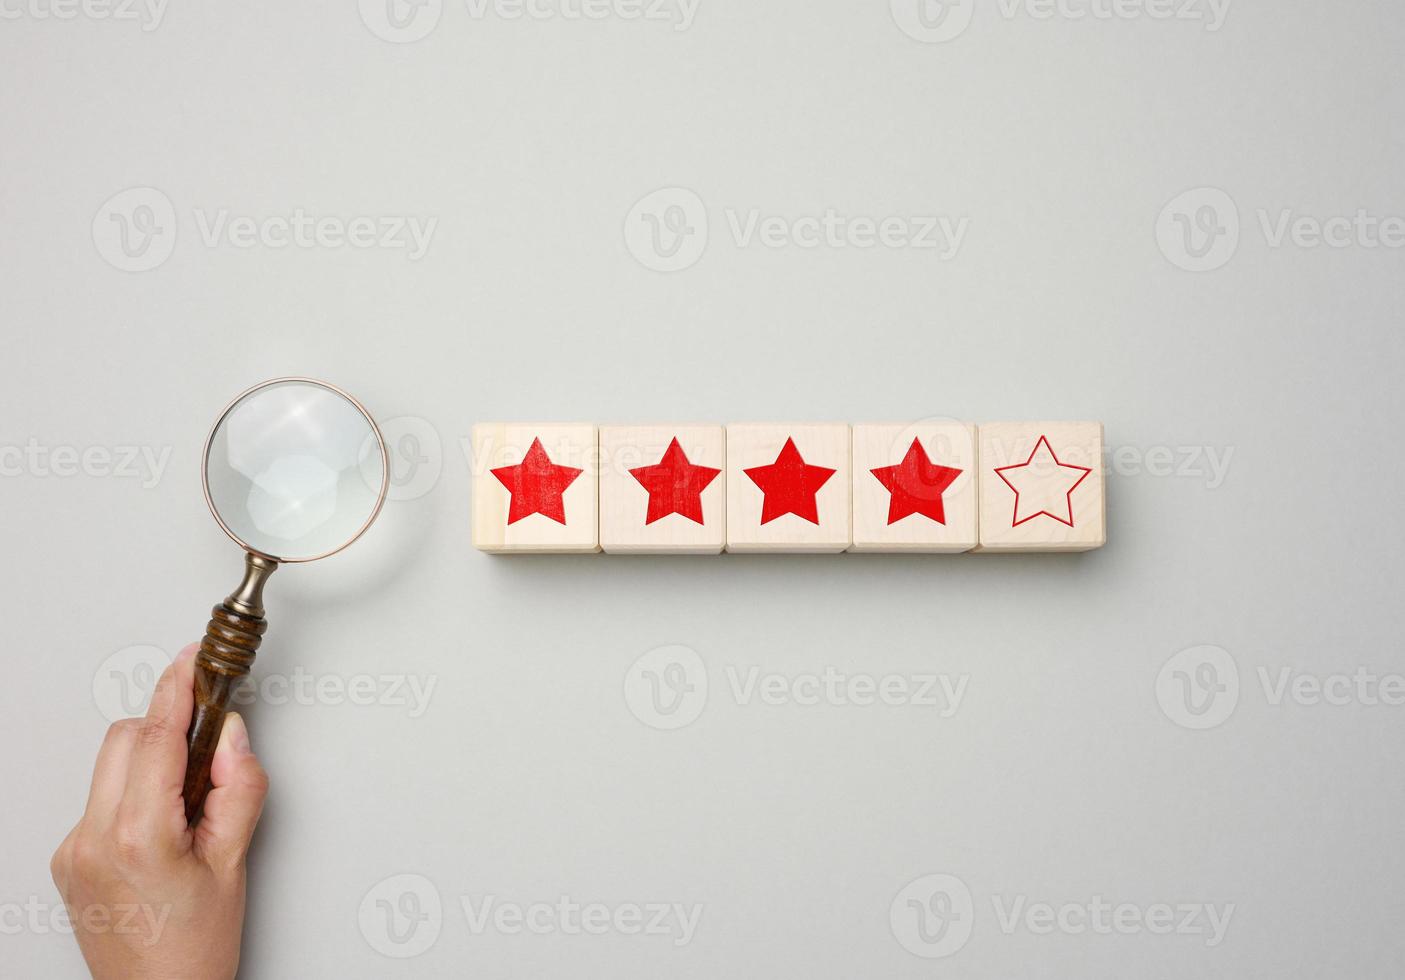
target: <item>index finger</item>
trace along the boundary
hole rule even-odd
[[[174,662],[163,672],[155,688],[148,711],[137,731],[128,766],[127,780],[120,810],[123,819],[133,821],[145,832],[154,835],[186,828],[182,795],[187,756],[186,738],[193,711],[194,659],[197,645],[192,644],[181,651]]]

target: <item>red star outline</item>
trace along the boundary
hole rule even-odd
[[[645,524],[649,525],[671,514],[676,514],[700,525],[704,524],[701,494],[720,473],[719,469],[691,463],[675,436],[657,464],[633,468],[628,471],[649,494]]]
[[[794,443],[793,438],[788,437],[774,463],[743,469],[744,474],[763,492],[762,526],[788,513],[815,524],[819,525],[817,492],[834,474],[837,470],[806,463]]]
[[[918,438],[914,438],[901,463],[870,469],[871,474],[890,492],[890,503],[887,522],[890,526],[914,514],[920,514],[945,527],[945,516],[943,495],[963,470],[933,463]]]
[[[993,470],[1015,494],[1014,509],[1012,515],[1012,528],[1017,527],[1041,515],[1047,516],[1071,528],[1074,527],[1071,498],[1072,494],[1091,472],[1092,468],[1062,463],[1054,452],[1046,436],[1041,434],[1039,439],[1026,462],[1022,464],[1012,464]],[[1068,490],[1066,496],[1068,515],[1067,519],[1042,509],[1035,512],[1018,521],[1019,505],[1019,490],[1004,476],[1004,471],[1022,468],[1031,464],[1041,445],[1045,448],[1058,467],[1084,471]]]
[[[533,514],[540,514],[563,525],[567,524],[563,494],[584,470],[553,464],[538,438],[534,439],[520,464],[492,469],[491,474],[509,491],[511,500],[507,524],[511,525]]]

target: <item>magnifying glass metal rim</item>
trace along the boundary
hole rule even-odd
[[[319,560],[338,553],[357,541],[375,521],[382,509],[387,498],[390,482],[390,462],[387,447],[379,427],[370,413],[356,398],[336,385],[311,377],[292,376],[271,379],[252,386],[233,398],[220,413],[207,436],[202,454],[201,473],[202,487],[207,504],[215,520],[228,537],[247,552],[280,564],[296,564]],[[382,461],[382,482],[374,508],[360,528],[350,538],[334,549],[313,556],[288,558],[273,555],[251,546],[236,535],[221,516],[212,498],[209,483],[209,460],[214,437],[233,409],[247,397],[265,388],[287,383],[300,383],[323,388],[345,399],[364,417],[376,439]]]

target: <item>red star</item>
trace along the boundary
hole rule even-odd
[[[914,438],[901,464],[871,469],[872,473],[891,494],[887,524],[891,525],[912,514],[921,514],[940,524],[945,524],[943,494],[963,470],[932,463],[918,439]]]
[[[1060,463],[1045,436],[1041,436],[1026,463],[996,468],[995,473],[1016,493],[1011,527],[1016,527],[1042,514],[1070,527],[1074,526],[1071,494],[1091,472],[1092,468]]]
[[[816,494],[836,470],[805,463],[792,439],[788,438],[773,464],[745,469],[744,472],[764,493],[763,511],[760,524],[765,524],[788,513],[819,525]]]
[[[678,514],[699,524],[704,523],[700,493],[719,475],[720,469],[691,464],[675,436],[658,464],[631,469],[630,473],[649,493],[646,526],[670,514]]]
[[[583,471],[577,468],[553,464],[538,439],[534,439],[521,464],[491,469],[492,474],[510,492],[511,502],[507,524],[510,525],[530,515],[539,513],[561,524],[566,524],[563,493]]]

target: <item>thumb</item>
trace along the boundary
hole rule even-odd
[[[229,866],[242,866],[268,790],[268,777],[252,751],[246,726],[238,713],[232,712],[226,715],[212,763],[211,774],[212,787],[205,801],[202,818],[196,828],[196,838],[207,860]]]

